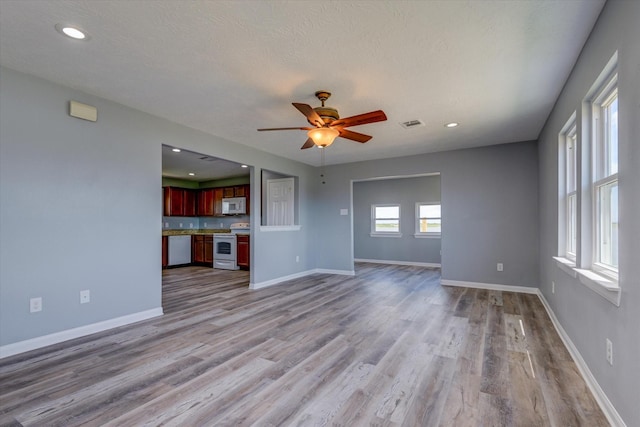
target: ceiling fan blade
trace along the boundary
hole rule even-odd
[[[331,123],[330,126],[333,127],[337,126],[346,127],[356,126],[365,124],[383,121],[387,120],[385,113],[381,110],[371,112],[349,117],[336,120]]]
[[[267,128],[257,129],[257,131],[271,131],[290,130],[311,130],[316,128],[306,127],[283,127],[281,128]]]
[[[307,140],[301,148],[302,149],[307,149],[313,147],[315,145],[312,139],[310,138],[307,139]]]
[[[304,115],[305,115],[310,123],[316,125],[317,127],[321,127],[325,124],[323,120],[315,111],[312,107],[306,104],[296,103],[291,104],[300,111]]]
[[[340,133],[339,136],[346,139],[352,140],[357,142],[364,143],[372,139],[372,136],[367,135],[352,131],[341,128],[337,129]]]

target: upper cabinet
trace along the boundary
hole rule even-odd
[[[196,216],[196,207],[195,194],[194,190],[172,187],[164,187],[164,216]]]
[[[198,190],[197,213],[198,216],[214,216],[214,189]]]
[[[164,187],[164,216],[222,216],[222,199],[229,197],[246,197],[246,201],[247,215],[249,212],[249,190],[250,188],[249,184],[230,187],[222,187],[196,190],[173,187]]]

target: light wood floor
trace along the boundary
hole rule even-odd
[[[536,296],[439,286],[439,271],[416,267],[363,264],[357,264],[355,277],[319,274],[258,291],[247,290],[248,272],[192,267],[168,270],[163,273],[165,316],[1,360],[0,361],[0,425],[72,426],[79,425],[270,426],[604,426],[608,424]]]

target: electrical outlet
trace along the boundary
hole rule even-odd
[[[297,264],[299,261],[299,256],[295,256],[297,257],[295,259]]]
[[[193,227],[193,223],[190,223],[189,226],[190,229],[194,228]]]
[[[33,313],[42,311],[42,299],[41,297],[37,297],[35,298],[31,298],[30,301],[30,312]]]
[[[221,222],[220,224],[220,228],[224,228],[224,223]]]
[[[207,222],[204,222],[204,228],[207,228]]]
[[[165,228],[168,228],[169,227],[169,223],[167,222],[165,222],[164,225]]]
[[[80,291],[80,304],[90,303],[90,290],[82,290],[84,291]]]
[[[552,289],[552,294],[556,293],[555,292],[555,283],[556,282],[552,281],[552,287],[551,291]]]
[[[183,226],[183,224],[181,223],[179,223],[179,227],[182,228]]]
[[[613,353],[612,342],[611,340],[607,338],[606,341],[606,359],[608,363],[612,366],[613,364]]]
[[[503,270],[503,263],[497,263],[497,271],[502,272]]]

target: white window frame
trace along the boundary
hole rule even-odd
[[[605,82],[597,93],[592,103],[592,162],[591,193],[593,220],[592,228],[593,238],[591,266],[592,270],[616,281],[618,280],[618,266],[601,262],[602,232],[602,221],[609,217],[610,213],[600,203],[601,199],[600,194],[603,189],[609,186],[614,185],[618,187],[618,197],[619,199],[618,171],[608,171],[610,151],[609,127],[610,125],[607,112],[611,104],[618,98],[617,72]],[[617,251],[617,247],[611,250]],[[612,245],[611,241],[607,243]]]
[[[576,117],[576,112],[574,112],[561,131],[559,137],[559,169],[558,228],[558,255],[567,259],[575,266],[579,242],[578,233],[578,185],[579,181],[578,172],[578,139]]]
[[[559,268],[616,306],[620,306],[621,298],[621,291],[618,274],[618,268],[599,262],[600,234],[599,228],[603,210],[600,204],[600,190],[609,185],[618,184],[618,170],[608,171],[601,166],[608,163],[607,134],[603,120],[603,113],[617,95],[617,64],[618,54],[616,51],[584,99],[578,126],[577,175],[577,251],[575,261],[567,259],[564,245],[566,213],[563,195],[566,178],[566,160],[564,150],[559,148],[558,176],[559,180],[559,245],[558,256],[554,258]],[[561,143],[563,134],[568,134],[570,127],[568,122],[561,132]],[[618,203],[623,196],[618,187]]]
[[[370,237],[402,237],[401,228],[401,204],[371,204],[371,228]],[[376,231],[376,220],[380,220],[380,219],[384,220],[385,219],[394,220],[398,220],[398,231]],[[376,218],[376,207],[398,207],[398,217],[386,217]]]
[[[415,207],[415,227],[414,238],[441,238],[441,232],[424,232],[420,231],[420,221],[423,219],[439,219],[442,226],[442,216],[436,217],[420,217],[420,207],[425,205],[434,206],[440,206],[441,210],[441,202],[416,202]]]

